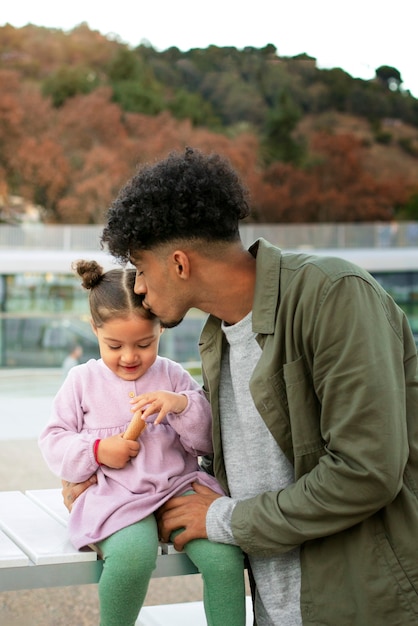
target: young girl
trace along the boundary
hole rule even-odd
[[[95,261],[78,261],[74,267],[88,290],[93,329],[98,339],[101,358],[72,368],[55,398],[51,419],[39,438],[40,448],[51,470],[66,481],[81,482],[96,472],[97,481],[76,499],[69,518],[70,537],[77,549],[94,543],[105,560],[99,584],[101,626],[133,626],[143,604],[152,572],[156,565],[158,534],[154,513],[171,496],[190,493],[192,482],[197,481],[223,494],[213,477],[199,469],[197,456],[212,452],[210,407],[198,383],[178,364],[157,354],[161,330],[160,321],[142,307],[142,298],[134,293],[135,270],[116,269],[105,273]],[[208,624],[212,626],[245,626],[245,600],[243,556],[238,547],[199,539],[187,544],[185,551],[201,572],[204,583],[204,606]],[[148,424],[137,442],[122,438],[132,416],[132,402],[142,402],[145,408],[142,416]]]

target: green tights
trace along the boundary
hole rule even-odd
[[[158,542],[158,531],[154,514],[115,533],[98,544],[103,555],[104,563],[103,571],[99,582],[100,626],[133,626],[143,605],[152,573],[156,565]],[[208,626],[245,626],[245,596],[243,554],[238,547],[224,544],[214,543],[206,539],[199,539],[189,542],[185,547],[185,551],[202,575],[204,586],[204,606]],[[177,529],[172,537],[182,531]]]

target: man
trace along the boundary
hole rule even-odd
[[[162,509],[159,520],[162,539],[167,540],[173,528],[185,528],[174,541],[177,548],[198,537],[239,545],[247,553],[254,584],[253,593],[257,625],[410,626],[418,624],[418,383],[416,346],[405,315],[369,274],[343,260],[282,252],[262,239],[245,251],[239,236],[239,221],[249,214],[246,192],[234,170],[218,155],[207,156],[188,148],[184,154],[173,153],[157,164],[143,167],[121,192],[110,209],[102,239],[112,254],[123,261],[130,260],[137,268],[135,291],[144,295],[144,306],[152,310],[168,328],[177,325],[192,306],[210,314],[200,339],[204,385],[213,410],[214,471],[229,496],[224,498],[197,484],[195,496],[175,498]]]
[[[81,346],[77,344],[73,344],[70,348],[68,355],[65,358],[62,364],[62,370],[63,378],[66,377],[70,369],[75,366],[79,364],[79,361],[83,353],[83,350]]]

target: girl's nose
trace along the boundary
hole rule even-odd
[[[123,363],[128,365],[133,364],[137,364],[139,358],[136,351],[134,349],[130,349],[126,348],[125,350],[124,348],[122,355],[122,359],[121,359]]]

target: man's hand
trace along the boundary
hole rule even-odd
[[[69,512],[71,512],[72,507],[77,497],[86,490],[90,486],[97,483],[97,478],[95,473],[89,479],[81,483],[72,483],[68,481],[62,480],[62,487],[63,485],[62,494],[64,503]]]
[[[181,528],[185,529],[175,537],[173,543],[176,550],[181,551],[186,543],[193,539],[202,538],[207,538],[206,525],[206,518],[207,512],[212,502],[221,496],[209,488],[198,483],[193,483],[192,487],[196,493],[190,495],[175,497],[170,500],[166,503],[158,510],[157,517],[160,540],[167,542],[170,540],[171,531]]]

